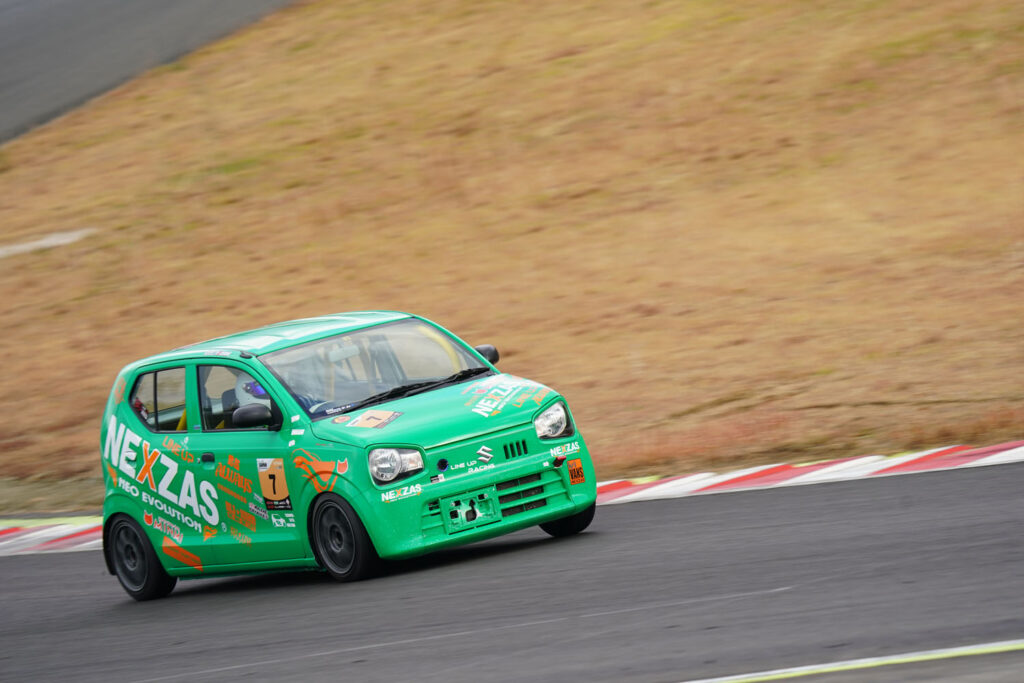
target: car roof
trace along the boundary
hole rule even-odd
[[[133,366],[156,362],[202,356],[216,356],[220,352],[244,352],[259,355],[298,345],[342,333],[384,323],[415,317],[406,313],[391,311],[362,311],[333,314],[325,316],[287,321],[196,343],[139,360]]]

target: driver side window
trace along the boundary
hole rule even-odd
[[[254,403],[261,403],[274,410],[273,402],[263,386],[248,373],[236,367],[221,365],[200,365],[198,369],[198,379],[203,426],[204,431],[219,431],[241,429],[233,425],[232,417],[236,408]]]

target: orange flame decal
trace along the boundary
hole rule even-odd
[[[304,478],[311,482],[317,492],[321,493],[332,489],[341,475],[347,471],[348,467],[347,459],[340,461],[321,461],[314,455],[303,449],[297,449],[293,453],[295,466],[304,472]]]

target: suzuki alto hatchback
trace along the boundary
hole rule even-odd
[[[132,597],[141,601],[168,595],[178,579],[282,569],[319,569],[344,582],[370,576],[379,558],[401,558],[501,535],[536,524],[555,537],[585,530],[595,514],[596,486],[592,462],[564,398],[544,385],[496,371],[498,352],[489,344],[473,348],[435,324],[417,316],[392,312],[358,312],[287,322],[189,346],[132,363],[119,373],[107,403],[100,434],[105,485],[103,541],[106,565]]]

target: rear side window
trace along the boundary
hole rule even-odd
[[[155,371],[141,375],[135,383],[130,402],[133,410],[138,416],[151,430],[159,432],[187,431],[185,396],[185,367]]]

